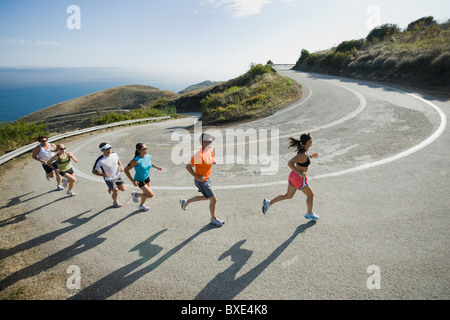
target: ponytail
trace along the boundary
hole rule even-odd
[[[290,137],[289,140],[289,147],[287,148],[296,148],[298,154],[299,153],[304,153],[306,151],[303,146],[300,140],[298,140],[294,138]]]
[[[139,155],[140,155],[140,152],[139,152],[142,148],[144,144],[145,143],[140,143],[136,144],[136,145],[134,158],[132,159],[128,165],[131,165],[131,162],[132,161]]]
[[[304,147],[308,141],[312,139],[312,137],[310,133],[306,134],[302,134],[300,138],[300,140],[290,137],[289,140],[289,148],[294,147],[297,149],[297,153],[305,153],[306,151]]]
[[[141,154],[139,153],[141,152],[139,152],[142,148],[144,144],[142,143],[138,143],[136,144],[135,157]]]

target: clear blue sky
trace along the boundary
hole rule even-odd
[[[450,1],[446,0],[280,0],[79,0],[0,0],[0,67],[91,67],[124,68],[133,72],[146,72],[174,78],[192,78],[192,83],[205,80],[228,80],[247,71],[251,63],[264,63],[270,59],[276,63],[295,63],[304,47],[312,52],[332,47],[342,41],[366,37],[374,23],[395,23],[404,29],[410,21],[432,14],[440,23],[450,19]],[[80,9],[80,29],[69,30],[65,22],[71,15],[66,12],[69,5],[77,5]]]

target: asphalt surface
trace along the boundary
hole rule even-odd
[[[450,103],[445,100],[368,83],[319,75],[296,72],[280,68],[279,72],[293,78],[304,86],[304,95],[300,101],[268,118],[220,130],[213,144],[221,161],[213,167],[212,184],[218,199],[216,215],[227,222],[220,228],[210,225],[208,202],[191,203],[185,211],[181,210],[179,200],[199,195],[183,163],[198,146],[191,143],[180,148],[181,136],[198,118],[191,117],[117,129],[90,135],[66,144],[67,150],[75,154],[80,163],[74,165],[78,179],[74,189],[76,197],[67,197],[64,192],[54,191],[55,183],[46,181],[42,170],[35,161],[22,168],[23,188],[18,198],[22,201],[23,216],[35,227],[28,241],[42,253],[41,260],[0,281],[0,287],[7,287],[22,279],[46,272],[66,275],[67,267],[76,266],[80,269],[80,289],[68,289],[64,281],[53,285],[61,287],[62,299],[417,299],[450,299],[449,178],[450,136],[446,121],[450,114]],[[149,212],[140,212],[131,198],[131,191],[137,191],[122,173],[128,189],[118,195],[123,207],[114,209],[105,182],[90,173],[95,160],[100,154],[97,146],[103,141],[111,144],[125,165],[132,159],[136,142],[147,143],[153,162],[165,169],[161,172],[152,168],[151,179],[155,197],[148,200]],[[321,217],[318,222],[308,221],[303,217],[306,211],[305,196],[299,191],[292,200],[276,203],[265,216],[261,213],[263,198],[271,199],[286,191],[289,171],[287,163],[296,153],[288,147],[288,136],[297,136],[310,131],[314,139],[310,152],[319,152],[319,158],[313,160],[308,172],[311,186],[315,193],[314,211]],[[233,143],[229,135],[239,130],[261,141],[257,153],[249,153],[249,144],[244,144],[246,154],[238,154],[239,143]],[[232,157],[226,146],[236,147]]]

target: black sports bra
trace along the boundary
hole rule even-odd
[[[311,165],[310,157],[307,153],[307,161],[303,163],[297,163],[298,166],[303,167],[309,167],[310,163]]]

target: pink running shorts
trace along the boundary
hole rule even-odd
[[[288,179],[289,183],[289,184],[294,186],[299,190],[301,190],[307,186],[308,186],[308,177],[300,177],[296,172],[292,171],[291,172]]]

